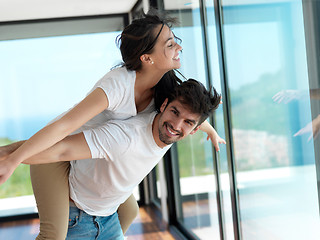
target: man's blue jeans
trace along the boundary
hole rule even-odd
[[[74,206],[70,206],[69,215],[69,224],[67,238],[65,239],[76,240],[110,240],[123,240],[124,238],[122,230],[120,224],[117,212],[112,215],[105,217],[96,216],[92,216],[88,214]]]

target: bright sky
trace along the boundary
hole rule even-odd
[[[32,131],[38,130],[36,125],[42,122],[46,123],[56,116],[65,111],[82,99],[98,80],[114,66],[121,62],[120,52],[115,43],[115,39],[119,32],[106,33],[30,39],[0,42],[0,115],[0,137],[9,136],[12,138],[25,138],[29,136]],[[29,120],[28,126],[23,125],[28,118]]]
[[[42,38],[11,41],[5,41],[0,43],[0,68],[1,76],[0,81],[1,85],[0,94],[3,100],[0,104],[0,119],[15,117],[28,117],[47,114],[58,113],[78,102],[109,69],[121,61],[120,55],[114,41],[118,33],[104,33],[100,34],[80,35],[61,37]]]

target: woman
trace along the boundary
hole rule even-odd
[[[159,81],[164,85],[166,80],[174,79],[165,74],[169,71],[180,67],[179,53],[182,49],[169,27],[175,19],[161,17],[154,13],[149,13],[142,18],[135,20],[125,28],[118,40],[123,60],[123,66],[115,69],[106,74],[80,103],[47,126],[39,131],[8,157],[4,162],[10,164],[9,170],[1,176],[0,184],[4,182],[12,173],[17,166],[26,159],[50,147],[70,134],[99,125],[110,119],[125,119],[144,111],[153,111],[154,107],[153,100],[155,87]],[[69,207],[69,195],[68,181],[69,163],[37,165],[31,167],[31,177],[40,217],[40,233],[37,239],[64,239],[66,235]],[[119,218],[124,234],[137,213],[137,203],[132,195],[126,202],[119,207]],[[224,142],[207,122],[201,127],[212,140],[217,149],[218,143]],[[160,81],[163,75],[167,76]]]

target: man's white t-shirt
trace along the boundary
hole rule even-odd
[[[107,216],[112,214],[117,210],[118,206],[126,200],[131,195],[133,190],[156,165],[170,147],[160,148],[156,143],[152,134],[152,124],[157,112],[140,114],[127,120],[111,120],[105,125],[101,127],[84,131],[85,138],[90,149],[93,159],[71,161],[71,166],[69,179],[70,189],[70,196],[77,206],[79,208],[91,215],[98,216]]]
[[[87,94],[88,95],[97,88],[101,88],[105,93],[109,102],[108,108],[90,120],[74,132],[73,134],[81,132],[88,129],[96,128],[103,125],[108,121],[113,119],[124,120],[137,115],[137,110],[136,110],[134,89],[136,78],[136,72],[128,70],[124,67],[120,67],[112,70],[102,77]],[[95,159],[90,159],[86,160],[82,160],[81,166],[86,165],[87,172],[90,173],[83,177],[87,180],[80,179],[76,179],[80,176],[74,173],[75,168],[71,171],[69,179],[74,180],[73,186],[79,186],[80,182],[85,185],[90,183],[92,179],[96,183],[97,177],[92,174],[94,168],[98,167],[107,160]],[[145,110],[141,111],[144,113],[150,113],[154,111],[154,101],[152,100]],[[83,207],[76,202],[75,194],[74,193],[73,198],[78,206],[89,213],[95,213],[95,208]],[[98,213],[102,212],[102,215],[108,215],[108,212],[114,212],[114,210],[110,210],[104,211],[104,209],[99,209]],[[60,118],[68,112],[68,110],[53,120],[54,121]],[[86,199],[93,195],[88,192],[88,196],[82,196]],[[70,183],[70,192],[74,192],[73,188]],[[75,162],[71,162],[71,165],[80,165]],[[78,184],[74,183],[79,180]]]

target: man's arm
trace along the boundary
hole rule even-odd
[[[57,143],[53,146],[46,150],[27,159],[22,162],[28,164],[35,164],[50,163],[62,161],[69,161],[73,160],[91,158],[91,153],[84,136],[82,132],[78,134],[69,136]],[[0,185],[4,183],[12,174],[18,166],[17,162],[10,160],[10,154],[8,158],[7,156],[4,160],[0,161]]]
[[[65,138],[51,147],[44,151],[29,158],[22,163],[27,164],[35,164],[50,163],[64,161],[68,161],[84,159],[91,158],[91,153],[84,136],[83,133],[78,133],[80,134],[71,135]]]

